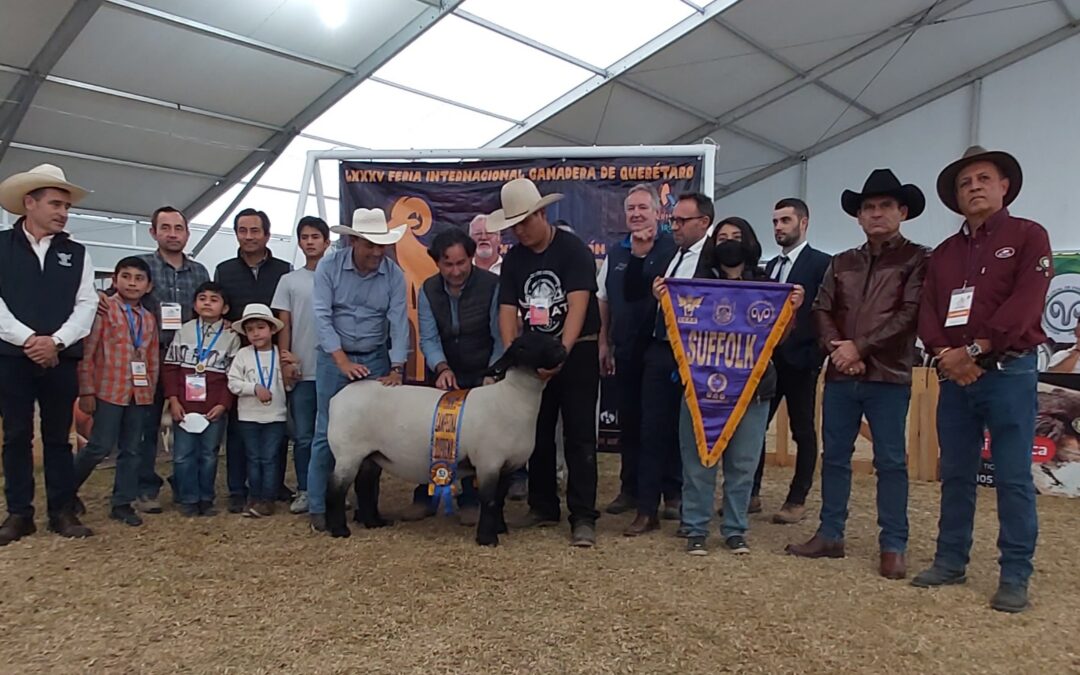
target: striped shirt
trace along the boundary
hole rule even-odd
[[[108,314],[96,318],[91,332],[85,342],[85,355],[78,368],[80,396],[92,396],[114,405],[123,406],[131,404],[148,405],[153,403],[159,374],[160,358],[158,347],[157,323],[152,313],[139,305],[131,308],[137,336],[141,325],[141,347],[136,350],[124,303],[117,294],[109,298]],[[136,361],[145,362],[149,386],[134,386],[131,364]]]

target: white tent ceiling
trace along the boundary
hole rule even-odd
[[[339,146],[380,148],[682,143],[709,138],[718,143],[717,190],[722,195],[750,185],[1079,32],[1080,0],[739,0],[228,0],[0,0],[0,93],[0,176],[46,161],[62,164],[72,179],[96,189],[82,206],[96,212],[143,215],[165,202],[184,207],[211,222],[228,217],[239,205],[294,202],[306,150]]]

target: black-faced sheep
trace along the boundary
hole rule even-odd
[[[329,412],[328,441],[335,459],[335,468],[328,485],[326,523],[333,537],[349,536],[345,512],[345,494],[359,472],[363,474],[357,484],[363,494],[358,494],[357,518],[370,528],[384,524],[377,511],[377,474],[380,467],[412,483],[427,483],[430,478],[430,457],[433,414],[444,391],[428,387],[410,386],[387,388],[377,382],[363,381],[348,385],[332,399]],[[526,464],[535,444],[535,427],[545,382],[537,371],[554,369],[564,361],[567,353],[558,339],[530,331],[515,340],[492,369],[497,372],[505,372],[504,380],[469,391],[459,421],[457,457],[459,478],[475,475],[482,509],[475,539],[482,545],[498,545],[498,534],[506,532],[502,511],[511,473]]]

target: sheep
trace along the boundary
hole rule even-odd
[[[388,524],[378,515],[378,477],[382,468],[412,483],[429,482],[432,423],[435,408],[444,391],[420,386],[383,387],[379,382],[362,381],[349,384],[330,401],[328,440],[336,464],[328,484],[326,522],[332,537],[346,537],[350,535],[345,516],[345,495],[355,478],[358,490],[357,518],[368,528]],[[481,511],[475,539],[479,545],[496,546],[499,534],[507,532],[502,512],[511,473],[526,464],[534,448],[536,422],[546,381],[537,370],[551,370],[562,364],[568,353],[555,337],[529,331],[515,340],[492,369],[496,373],[505,372],[505,380],[469,391],[459,422],[457,458],[459,478],[476,475]]]

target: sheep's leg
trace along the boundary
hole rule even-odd
[[[359,458],[348,457],[337,460],[334,470],[329,478],[326,499],[326,520],[328,529],[332,537],[347,537],[351,534],[346,521],[345,503],[348,490],[358,472],[361,463]]]
[[[385,527],[391,525],[392,521],[382,518],[378,509],[380,479],[382,470],[372,457],[367,457],[361,465],[359,473],[356,478],[355,488],[357,496],[357,506],[354,519],[368,529]]]
[[[477,474],[478,490],[481,511],[477,529],[476,540],[478,544],[486,546],[497,546],[499,542],[498,535],[507,531],[502,516],[502,505],[509,487],[509,475],[503,472],[497,474],[485,475]]]
[[[504,468],[499,477],[496,500],[496,530],[498,534],[505,534],[509,532],[504,517],[504,509],[505,503],[512,479],[513,471]]]

